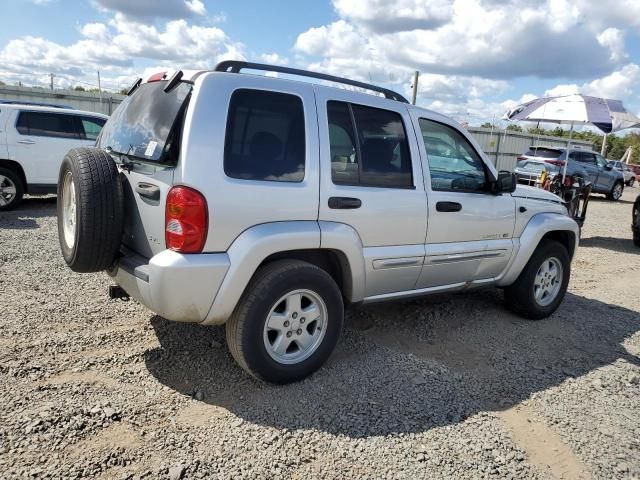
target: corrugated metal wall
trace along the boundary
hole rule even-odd
[[[498,170],[504,170],[513,171],[516,164],[516,156],[523,154],[531,145],[545,145],[566,147],[568,143],[568,139],[563,137],[541,136],[504,130],[493,130],[485,128],[473,127],[469,127],[468,130],[475,138],[479,143],[486,154],[492,159]],[[570,142],[583,148],[593,148],[593,143],[575,139]]]

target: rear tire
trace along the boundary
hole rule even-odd
[[[633,187],[635,182],[635,178],[633,177],[629,180],[628,185],[629,187]]]
[[[543,240],[538,246],[527,264],[515,282],[504,290],[507,307],[516,314],[531,320],[538,320],[548,317],[558,308],[564,297],[567,289],[570,276],[570,258],[566,248],[559,242],[552,240]],[[554,280],[553,268],[560,273],[560,278],[556,275]],[[547,270],[549,274],[545,275],[544,266],[553,266]],[[544,296],[545,290],[549,295]],[[536,295],[541,291],[543,295]]]
[[[107,153],[95,148],[77,148],[69,151],[62,162],[59,175],[57,209],[59,242],[63,256],[68,266],[74,271],[84,273],[101,271],[110,267],[117,257],[121,241],[123,225],[123,192],[117,168],[113,160]]]
[[[344,307],[341,292],[330,275],[317,266],[299,260],[281,260],[266,265],[258,270],[247,287],[234,312],[226,325],[226,338],[231,354],[240,366],[256,378],[273,383],[282,384],[298,381],[312,374],[326,362],[335,347],[342,329],[344,313]]]
[[[623,182],[621,181],[617,181],[613,186],[611,191],[607,194],[607,199],[614,201],[618,201],[621,198],[624,187]]]
[[[5,168],[0,168],[0,211],[5,211],[16,207],[22,200],[25,189],[24,183],[17,173],[12,170]]]
[[[640,202],[637,201],[634,205],[633,209],[632,218],[632,225],[633,241],[636,246],[640,248]]]

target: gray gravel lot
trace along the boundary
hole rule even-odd
[[[312,377],[295,385],[277,387],[256,382],[238,368],[226,348],[223,329],[166,322],[135,302],[109,301],[106,274],[78,275],[66,268],[58,249],[54,199],[27,199],[17,211],[0,213],[0,477],[209,478],[640,478],[640,250],[632,246],[630,229],[631,201],[640,190],[628,187],[621,202],[612,203],[594,196],[565,302],[552,318],[535,323],[523,320],[504,310],[500,290],[490,290],[368,307],[348,312],[345,333],[329,364]]]

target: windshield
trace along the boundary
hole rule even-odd
[[[528,156],[533,156],[552,159],[557,158],[562,154],[561,150],[554,149],[546,147],[532,147],[524,154]]]
[[[113,152],[137,158],[146,161],[172,163],[177,163],[177,154],[166,155],[172,151],[172,138],[177,136],[172,134],[181,120],[191,89],[191,85],[182,83],[168,93],[164,92],[165,82],[154,82],[141,85],[133,94],[125,99],[110,118],[102,130],[98,146],[102,148],[110,148]]]

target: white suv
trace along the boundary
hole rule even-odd
[[[7,103],[0,103],[0,210],[5,210],[15,207],[21,200],[24,193],[35,194],[52,193],[56,191],[58,173],[64,156],[71,148],[93,145],[108,117],[101,114],[56,107]]]
[[[470,135],[450,118],[409,104],[398,93],[355,81],[292,69],[240,62],[223,62],[213,71],[154,76],[145,83],[136,82],[131,93],[105,125],[96,148],[71,150],[64,161],[59,176],[58,226],[62,253],[69,266],[80,273],[107,270],[116,282],[111,297],[132,296],[166,319],[210,325],[225,324],[230,351],[241,366],[258,378],[281,383],[299,380],[319,368],[331,354],[341,331],[345,306],[490,286],[504,287],[508,307],[526,317],[537,320],[553,313],[564,297],[570,274],[570,262],[578,244],[579,228],[557,196],[539,189],[516,186],[514,173],[498,172]],[[383,96],[270,76],[241,74],[242,69],[273,71],[361,87]]]

